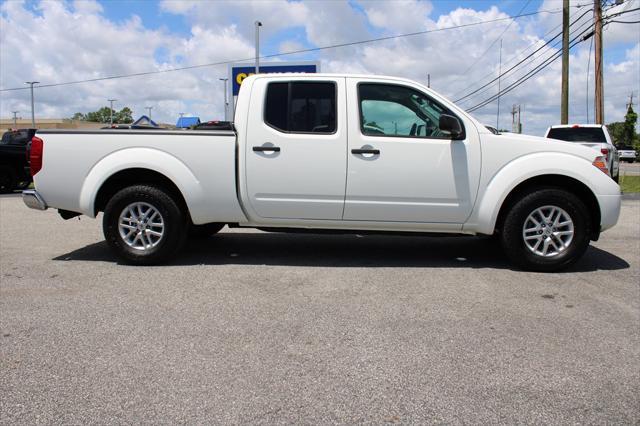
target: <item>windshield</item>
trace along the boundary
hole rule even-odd
[[[601,128],[593,127],[582,127],[572,128],[568,127],[566,128],[551,128],[546,138],[551,138],[564,141],[575,142],[605,143],[607,142],[603,131]]]

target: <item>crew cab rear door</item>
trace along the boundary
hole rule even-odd
[[[252,86],[245,147],[245,158],[246,188],[250,207],[256,215],[263,218],[342,220],[345,191],[347,134],[346,119],[345,78],[308,77],[298,80],[278,77],[258,78]]]

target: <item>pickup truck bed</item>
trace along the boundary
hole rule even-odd
[[[236,137],[234,131],[126,130],[44,130],[38,131],[38,136],[46,140],[47,145],[57,148],[45,151],[46,163],[64,164],[72,157],[77,167],[44,167],[38,174],[38,191],[46,195],[47,205],[62,206],[66,210],[94,217],[103,209],[107,198],[113,194],[105,193],[99,194],[100,189],[108,192],[110,187],[124,180],[134,182],[143,173],[136,174],[136,170],[148,170],[149,164],[154,164],[154,171],[174,183],[181,194],[188,194],[190,215],[194,225],[220,221],[235,222],[246,220],[238,203],[235,173],[236,155]]]

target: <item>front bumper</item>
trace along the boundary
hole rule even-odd
[[[40,210],[46,210],[48,207],[46,203],[40,194],[35,190],[25,190],[22,194],[23,201],[26,206],[33,209]]]
[[[622,195],[597,195],[598,202],[600,206],[601,214],[601,219],[600,230],[604,231],[614,226],[617,222],[620,214]]]

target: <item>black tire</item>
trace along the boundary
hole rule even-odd
[[[188,227],[187,215],[173,197],[166,190],[154,186],[142,185],[137,185],[122,189],[111,198],[105,208],[103,220],[103,231],[107,242],[113,251],[127,263],[138,265],[150,265],[160,263],[175,255],[182,247],[186,239]],[[150,243],[148,248],[136,248],[130,245],[121,234],[119,224],[121,214],[125,214],[124,209],[137,203],[154,208],[160,216],[160,220],[163,224],[161,236],[151,244],[151,239],[147,233],[146,238]],[[135,238],[144,231],[134,230]],[[158,228],[152,228],[150,224],[148,229],[160,230]],[[131,226],[133,222],[127,222],[126,226]]]
[[[500,234],[501,242],[506,255],[512,263],[525,270],[544,272],[549,272],[563,269],[574,263],[583,255],[589,244],[591,233],[591,220],[589,212],[584,203],[575,195],[565,190],[558,188],[542,188],[524,195],[512,205],[507,213],[502,225]],[[527,245],[523,236],[523,230],[528,217],[537,209],[546,206],[552,206],[562,209],[570,218],[573,223],[573,238],[564,249],[548,257],[534,253]],[[555,237],[548,237],[556,242]],[[528,240],[535,244],[536,240]]]
[[[206,223],[208,224],[196,225],[191,224],[189,231],[189,236],[193,238],[207,238],[219,232],[225,225],[224,223]]]
[[[13,191],[16,186],[16,176],[14,171],[11,167],[5,166],[0,166],[0,193],[8,193]]]

